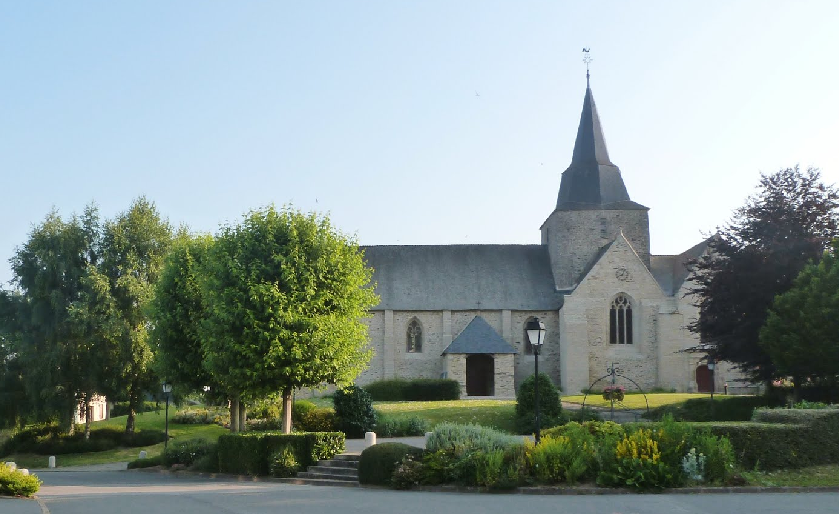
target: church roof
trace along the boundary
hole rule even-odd
[[[452,342],[442,353],[447,354],[514,354],[518,352],[506,341],[480,316],[475,316],[467,326]]]
[[[391,246],[362,246],[367,264],[374,269],[373,279],[380,302],[373,310],[466,310],[470,309],[557,310],[563,305],[563,294],[555,290],[547,246],[537,245],[459,245]]]
[[[557,203],[557,210],[621,209],[647,209],[646,207],[631,201],[621,176],[619,168],[610,161],[591,88],[587,87],[579,126],[573,152],[571,165],[563,173]]]
[[[688,265],[691,261],[700,257],[708,248],[709,240],[705,240],[678,255],[663,255],[661,256],[651,255],[650,267],[650,271],[665,293],[671,296],[677,294],[685,282],[690,272]]]

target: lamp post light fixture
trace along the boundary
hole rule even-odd
[[[170,396],[172,389],[171,383],[167,382],[162,382],[162,390],[166,397],[165,422],[165,432],[164,449],[168,448],[168,416],[169,402]]]
[[[539,392],[540,384],[538,366],[538,359],[541,347],[544,342],[546,333],[545,324],[537,318],[534,318],[526,324],[526,332],[529,340],[532,347],[535,360],[535,399],[535,441],[538,445],[540,441],[540,411]]]

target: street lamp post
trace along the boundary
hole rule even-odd
[[[526,333],[533,349],[535,360],[535,415],[535,441],[538,445],[540,441],[540,411],[539,392],[540,384],[538,366],[538,359],[541,347],[544,342],[546,331],[544,323],[537,318],[534,318],[526,324]]]
[[[163,382],[162,387],[163,392],[166,397],[165,420],[165,434],[164,449],[168,448],[168,413],[170,394],[172,390],[172,385],[167,382]]]
[[[713,399],[715,388],[715,360],[709,356],[707,366],[710,373],[711,390],[710,390],[711,412],[711,416],[712,422],[714,419],[714,404]]]

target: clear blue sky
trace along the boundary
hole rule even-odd
[[[550,1],[195,1],[3,2],[0,13],[0,283],[12,279],[8,259],[53,206],[67,217],[95,201],[106,218],[121,212],[139,195],[146,195],[171,222],[209,233],[253,208],[273,203],[329,213],[336,226],[368,244],[539,243],[539,226],[555,207],[561,172],[569,165],[585,88],[582,46],[592,50],[592,83],[611,158],[619,166],[632,199],[650,207],[652,250],[656,254],[680,253],[724,221],[754,190],[760,175],[800,163],[821,168],[826,182],[839,183],[839,1],[570,2]]]

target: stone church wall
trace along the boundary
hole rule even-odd
[[[534,373],[535,359],[534,355],[526,353],[526,345],[527,337],[525,333],[525,325],[530,318],[536,317],[546,324],[546,340],[541,350],[539,362],[540,366],[540,372],[548,374],[556,386],[560,387],[561,380],[560,373],[560,353],[559,349],[561,342],[560,335],[559,316],[557,311],[513,311],[510,336],[504,336],[518,352],[515,356],[515,388],[517,389],[523,380]]]
[[[559,347],[560,343],[559,316],[556,311],[464,310],[466,311],[396,311],[373,311],[365,321],[369,328],[370,347],[374,352],[368,369],[361,374],[356,382],[360,385],[387,378],[439,378],[445,373],[451,378],[465,382],[465,356],[448,356],[445,360],[441,353],[478,314],[516,350],[517,354],[495,355],[496,377],[496,396],[514,397],[518,384],[534,372],[534,356],[525,354],[526,340],[524,326],[531,317],[537,317],[546,324],[547,333],[540,357],[540,371],[548,374],[558,387],[560,382]],[[417,319],[422,327],[422,352],[407,352],[407,327],[413,319]]]
[[[667,299],[658,284],[624,238],[619,237],[604,254],[575,291],[567,297],[563,309],[574,315],[578,327],[569,344],[577,346],[577,355],[571,357],[577,362],[583,362],[584,346],[588,346],[588,377],[578,371],[574,381],[568,384],[574,392],[586,388],[593,382],[608,373],[607,369],[615,363],[622,373],[636,382],[644,391],[656,387],[658,382],[658,326],[660,306]],[[610,344],[609,321],[611,302],[620,293],[627,295],[631,300],[633,323],[633,344]],[[631,381],[618,382],[629,390],[638,389]],[[597,390],[606,385],[605,380],[596,385]],[[588,384],[581,383],[587,377]]]
[[[582,274],[591,263],[601,248],[613,240],[621,231],[630,242],[643,263],[648,267],[650,262],[649,219],[647,210],[583,210],[581,211],[554,211],[542,226],[542,244],[548,245],[554,276],[555,284],[558,289],[568,289],[576,285]]]

